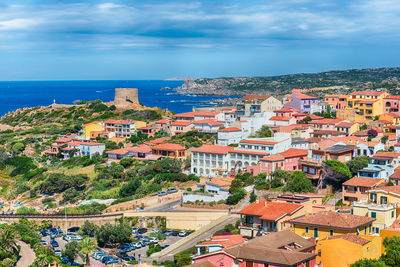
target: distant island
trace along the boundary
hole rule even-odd
[[[280,95],[288,93],[294,88],[307,89],[318,87],[339,87],[355,89],[370,89],[385,88],[392,94],[398,94],[397,90],[400,86],[400,67],[392,68],[377,68],[359,69],[339,70],[316,73],[303,73],[286,75],[263,77],[231,77],[209,78],[187,78],[183,85],[173,89],[179,94],[216,95],[226,96],[243,95],[250,93],[255,94],[263,94],[267,93],[276,95]]]

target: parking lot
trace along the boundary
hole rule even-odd
[[[126,253],[129,256],[134,256],[137,261],[140,257],[143,262],[151,263],[153,260],[148,259],[146,253],[148,249],[148,244],[147,246],[139,248],[134,249]],[[165,247],[168,245],[171,245],[184,237],[169,235],[163,240],[159,240],[158,243],[160,246]],[[68,242],[63,239],[63,237],[57,237],[53,240],[57,241],[59,246],[54,248],[55,250],[59,250],[63,251],[65,248],[65,246]],[[117,257],[117,253],[119,252],[119,248],[101,248],[101,252],[102,251],[109,255],[113,257]],[[91,257],[91,264],[101,264],[105,265],[101,261]],[[49,243],[51,242],[50,236],[46,236],[40,239]],[[85,262],[78,256],[75,261],[77,263],[82,264]],[[149,236],[149,232],[142,234],[142,236]]]

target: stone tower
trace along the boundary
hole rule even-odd
[[[136,88],[116,88],[115,90],[114,105],[118,108],[131,108],[140,106],[138,98],[138,89]]]

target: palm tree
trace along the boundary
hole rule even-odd
[[[11,249],[16,250],[18,249],[17,243],[18,239],[18,234],[15,228],[11,225],[10,225],[2,224],[4,225],[0,225],[0,248],[6,251],[10,251]]]
[[[38,266],[40,267],[48,265],[49,266],[55,262],[57,258],[53,251],[50,249],[41,245],[42,244],[37,244],[35,251],[36,258],[33,264],[34,266]]]
[[[94,251],[97,247],[97,243],[95,239],[92,239],[88,237],[87,237],[82,240],[82,241],[78,243],[78,252],[81,258],[86,261],[86,266],[90,266],[90,253]]]

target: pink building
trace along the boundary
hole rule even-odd
[[[393,96],[395,95],[391,95],[384,98],[384,113],[393,113],[397,115],[400,115],[399,106],[400,108],[400,97],[399,95]]]
[[[302,267],[306,266],[315,267],[316,263],[315,244],[287,230],[259,237],[243,243],[232,246],[207,254],[197,256],[194,258],[195,262],[194,266],[211,267],[210,262],[213,266],[220,267],[231,267],[235,266],[242,267],[287,267],[291,266]]]
[[[289,107],[285,107],[278,110],[274,110],[275,116],[282,117],[293,117],[294,114],[299,113],[299,111],[293,108]]]
[[[340,123],[347,120],[341,119],[330,119],[326,118],[328,119],[314,120],[310,121],[308,125],[312,125],[316,130],[336,130],[336,128],[335,127]]]

